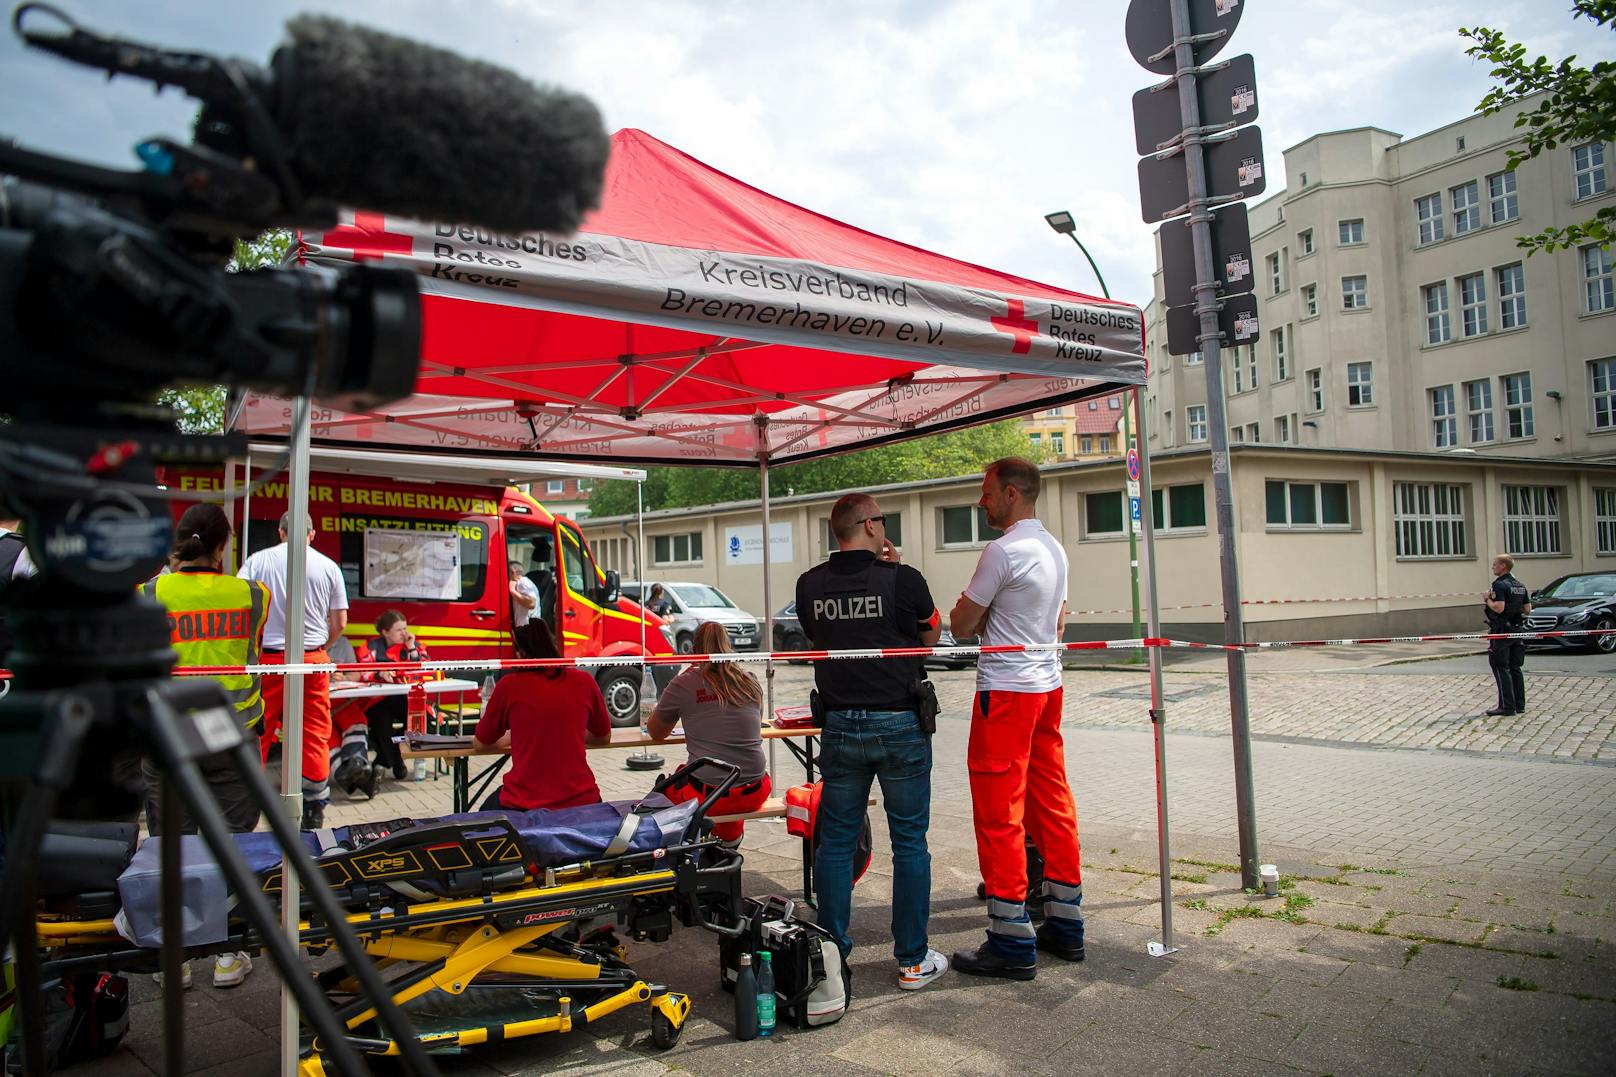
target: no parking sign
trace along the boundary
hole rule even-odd
[[[1132,482],[1138,482],[1141,474],[1140,458],[1136,448],[1129,448],[1126,455],[1126,468],[1128,480]]]

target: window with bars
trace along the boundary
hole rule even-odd
[[[1488,176],[1487,181],[1491,224],[1498,224],[1517,219],[1519,212],[1515,172],[1506,171]]]
[[[1351,310],[1366,309],[1368,305],[1367,298],[1367,277],[1363,275],[1346,276],[1341,279],[1343,310]]]
[[[1417,240],[1419,245],[1426,245],[1443,239],[1445,235],[1441,192],[1437,192],[1415,200],[1417,223]]]
[[[1319,311],[1318,305],[1317,284],[1309,284],[1302,287],[1302,298],[1306,317],[1313,317],[1318,315]]]
[[[1526,324],[1527,314],[1523,264],[1515,263],[1495,270],[1499,305],[1499,329],[1518,329]]]
[[[1505,375],[1501,378],[1505,399],[1506,437],[1513,439],[1534,437],[1535,430],[1531,376],[1529,372]]]
[[[1446,281],[1426,286],[1422,289],[1426,320],[1426,341],[1429,346],[1445,343],[1451,340],[1451,318],[1449,304],[1448,287]]]
[[[1351,527],[1351,492],[1347,483],[1323,482],[1290,482],[1279,480],[1267,480],[1265,484],[1266,520],[1268,528],[1307,529],[1347,529]]]
[[[1482,223],[1479,190],[1479,184],[1473,180],[1450,189],[1451,208],[1454,234],[1459,235],[1479,229]]]
[[[1491,381],[1487,379],[1465,382],[1464,388],[1467,405],[1468,435],[1471,443],[1486,443],[1494,440],[1494,423]]]
[[[1306,375],[1308,390],[1309,412],[1318,413],[1324,411],[1324,396],[1322,378],[1322,370],[1318,368],[1307,370]]]
[[[1595,244],[1581,248],[1586,309],[1586,313],[1598,313],[1616,309],[1616,290],[1613,286],[1611,252]]]
[[[1549,555],[1562,553],[1560,508],[1561,500],[1560,488],[1549,486],[1526,486],[1504,485],[1503,489],[1504,501],[1505,551],[1517,555]]]
[[[1577,199],[1587,198],[1603,193],[1606,189],[1607,183],[1604,162],[1605,152],[1603,143],[1598,141],[1572,148],[1572,159],[1574,179],[1574,192]]]
[[[1464,558],[1468,553],[1464,487],[1454,484],[1396,482],[1394,486],[1394,535],[1396,556],[1400,559]]]
[[[1616,488],[1595,488],[1593,492],[1595,508],[1596,542],[1596,550],[1598,554],[1611,555],[1616,553]]]
[[[1347,373],[1348,407],[1364,407],[1372,405],[1374,401],[1373,386],[1373,372],[1372,363],[1368,361],[1348,363]]]
[[[1434,387],[1430,390],[1433,442],[1434,448],[1454,448],[1458,443],[1454,388],[1450,385]]]
[[[1365,243],[1364,219],[1346,219],[1338,221],[1338,246],[1350,246],[1361,245]]]
[[[1461,301],[1461,327],[1464,336],[1469,337],[1486,334],[1488,328],[1486,302],[1485,279],[1484,274],[1478,272],[1459,278],[1458,282]]]
[[[1199,442],[1206,441],[1208,436],[1205,405],[1190,405],[1185,408],[1188,426],[1188,440],[1192,442]]]
[[[1592,412],[1595,430],[1616,430],[1616,357],[1589,361]]]

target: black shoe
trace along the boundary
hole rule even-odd
[[[1036,936],[1036,948],[1070,962],[1082,962],[1085,958],[1084,946],[1081,942],[1074,945],[1056,937],[1053,932],[1047,929],[1047,925],[1038,929]]]
[[[1037,971],[1036,962],[1022,964],[1016,963],[996,953],[985,943],[976,950],[961,950],[954,952],[950,966],[957,971],[969,975],[1000,978],[1021,981],[1030,981],[1034,979]]]
[[[379,765],[372,765],[367,768],[367,775],[364,781],[360,784],[360,788],[365,794],[367,798],[373,800],[379,791],[382,778],[385,768]]]
[[[352,796],[366,783],[370,770],[369,763],[356,757],[343,758],[331,775],[331,782],[343,790],[347,795]]]
[[[396,764],[392,767],[392,775],[395,780],[405,780],[409,775],[409,769],[405,763],[401,762]]]
[[[309,802],[304,804],[301,823],[301,830],[306,831],[318,830],[323,828],[325,804],[321,802]]]
[[[1485,716],[1512,716],[1519,713],[1515,711],[1501,708],[1494,708],[1486,711]]]

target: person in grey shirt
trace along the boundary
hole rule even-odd
[[[756,811],[772,791],[761,739],[762,690],[755,676],[735,661],[698,662],[686,667],[663,689],[647,726],[653,741],[665,741],[682,721],[690,760],[709,757],[740,767],[740,773],[728,792],[708,809],[711,816],[736,815]],[[726,629],[717,622],[705,622],[698,627],[694,639],[694,654],[733,653]],[[742,820],[715,824],[714,835],[729,846],[739,845],[745,829]],[[712,789],[697,782],[668,793],[676,801],[706,797]]]

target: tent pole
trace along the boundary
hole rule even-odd
[[[224,482],[224,489],[231,495],[225,506],[227,516],[233,528],[239,500],[234,495],[237,485],[237,474],[238,464],[233,456],[225,463]],[[231,541],[226,548],[223,569],[226,574],[234,574],[238,567],[235,542]]]
[[[1159,865],[1162,938],[1146,944],[1150,956],[1161,957],[1176,952],[1173,935],[1170,839],[1165,731],[1166,716],[1162,686],[1162,649],[1151,646],[1148,651],[1151,703],[1149,712],[1152,724],[1156,767]],[[1145,586],[1147,634],[1153,638],[1161,638],[1161,628],[1154,539],[1153,495],[1142,387],[1135,386],[1131,392],[1140,461],[1141,519],[1143,534],[1142,574]]]
[[[650,583],[645,576],[637,571],[636,575],[639,581],[641,670],[640,692],[642,707],[647,681],[648,666],[645,660],[646,652],[646,617]],[[625,763],[627,769],[641,771],[654,769],[662,765],[664,757],[650,753],[648,745],[642,744],[638,753],[630,757]],[[636,480],[638,544],[636,559],[636,570],[644,564],[643,495],[643,481]],[[643,716],[639,724],[642,735],[648,735],[648,727]]]
[[[311,400],[304,395],[294,400],[290,443],[288,508],[289,518],[284,657],[287,665],[303,663],[305,652],[304,636],[308,511],[310,476]],[[303,673],[284,674],[281,737],[281,785],[283,806],[294,827],[301,827],[302,807],[301,767],[303,747]],[[299,1009],[291,990],[283,984],[281,997],[280,1070],[283,1077],[297,1076],[300,1045]],[[281,906],[283,929],[295,948],[300,942],[300,883],[289,861],[284,866]]]
[[[758,416],[756,420],[758,433],[758,453],[761,489],[763,598],[765,611],[759,645],[772,653],[773,607],[771,581],[771,549],[772,543],[769,469],[766,442],[768,416]],[[772,722],[774,714],[774,665],[771,657],[765,663],[764,723]],[[769,739],[768,763],[771,783],[778,784],[776,752],[777,741]]]
[[[252,455],[249,447],[245,455],[244,474],[245,489],[242,502],[241,523],[238,535],[240,549],[239,564],[243,564],[250,554],[249,536],[250,532],[250,509],[253,485],[253,474]]]

